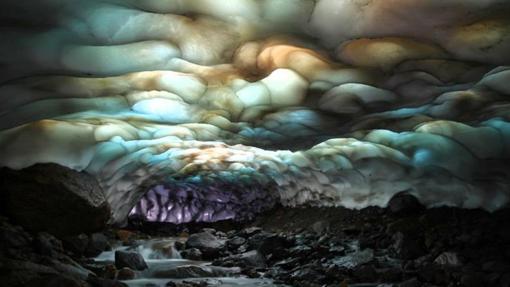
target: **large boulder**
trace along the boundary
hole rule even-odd
[[[126,267],[135,270],[144,270],[148,268],[147,264],[142,256],[138,253],[134,252],[116,251],[115,254],[115,266],[120,269]]]
[[[20,170],[14,170],[7,168],[0,168],[0,206],[2,211],[19,224],[32,231],[45,231],[58,235],[67,235],[93,232],[104,228],[110,216],[110,209],[103,192],[95,178],[83,172],[79,172],[56,164],[39,164]]]
[[[389,211],[393,214],[399,216],[411,215],[414,214],[419,213],[425,210],[425,208],[416,197],[411,194],[407,192],[400,192],[392,197],[387,206]]]
[[[195,248],[201,251],[205,259],[209,259],[213,258],[218,255],[220,251],[224,249],[226,245],[226,240],[220,239],[214,235],[209,232],[202,232],[200,233],[192,234],[188,239],[186,243],[186,248]]]

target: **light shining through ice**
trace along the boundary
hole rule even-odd
[[[29,23],[22,28],[7,24],[2,33],[0,66],[0,165],[20,169],[38,163],[52,162],[95,175],[104,189],[112,209],[112,223],[122,223],[130,216],[150,221],[183,222],[249,218],[275,204],[349,207],[384,206],[395,193],[408,190],[427,206],[445,205],[496,210],[509,203],[510,85],[510,2],[499,0],[406,0],[384,1],[311,0],[238,0],[234,1],[116,0],[43,0],[28,4],[9,0],[2,4],[1,19],[9,23]]]

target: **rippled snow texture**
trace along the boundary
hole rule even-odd
[[[390,1],[352,0],[243,0],[227,1],[205,0],[65,0],[2,1],[0,59],[0,165],[21,169],[38,162],[53,162],[94,174],[104,188],[114,211],[112,222],[120,223],[148,190],[169,180],[196,177],[212,184],[221,178],[243,179],[255,185],[269,186],[282,203],[291,206],[305,204],[359,208],[371,205],[384,206],[393,194],[407,189],[428,206],[447,204],[469,208],[498,209],[508,202],[510,188],[508,179],[510,88],[510,2],[503,0],[396,0]],[[245,197],[252,196],[248,188]]]

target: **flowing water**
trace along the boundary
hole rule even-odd
[[[278,286],[272,282],[272,280],[263,278],[257,279],[248,278],[239,274],[239,268],[224,268],[211,266],[210,262],[183,259],[174,246],[175,241],[184,241],[184,238],[162,238],[140,241],[134,246],[118,246],[109,251],[102,253],[94,260],[99,263],[114,263],[115,251],[135,251],[141,254],[148,265],[148,269],[138,272],[136,279],[123,281],[130,287],[165,287],[168,282],[207,282],[207,286]],[[193,277],[181,278],[189,274],[193,274]]]

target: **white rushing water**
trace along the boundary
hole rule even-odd
[[[275,286],[271,279],[256,279],[248,278],[238,274],[229,274],[223,270],[238,270],[238,268],[216,268],[211,266],[211,262],[187,260],[182,258],[178,250],[175,249],[174,244],[177,241],[183,241],[184,238],[167,237],[169,238],[164,238],[140,241],[134,246],[116,246],[110,251],[103,252],[94,259],[99,263],[115,263],[115,251],[130,251],[137,252],[142,255],[148,266],[146,270],[137,272],[136,279],[122,281],[130,287],[165,287],[168,282],[172,282],[179,283],[184,281],[189,282],[199,282],[206,281],[209,286],[222,286],[226,287],[231,286]],[[174,278],[177,276],[166,276],[178,273],[177,268],[198,267],[205,270],[204,275],[210,271],[220,277],[202,277],[194,272],[198,276],[187,278]]]

